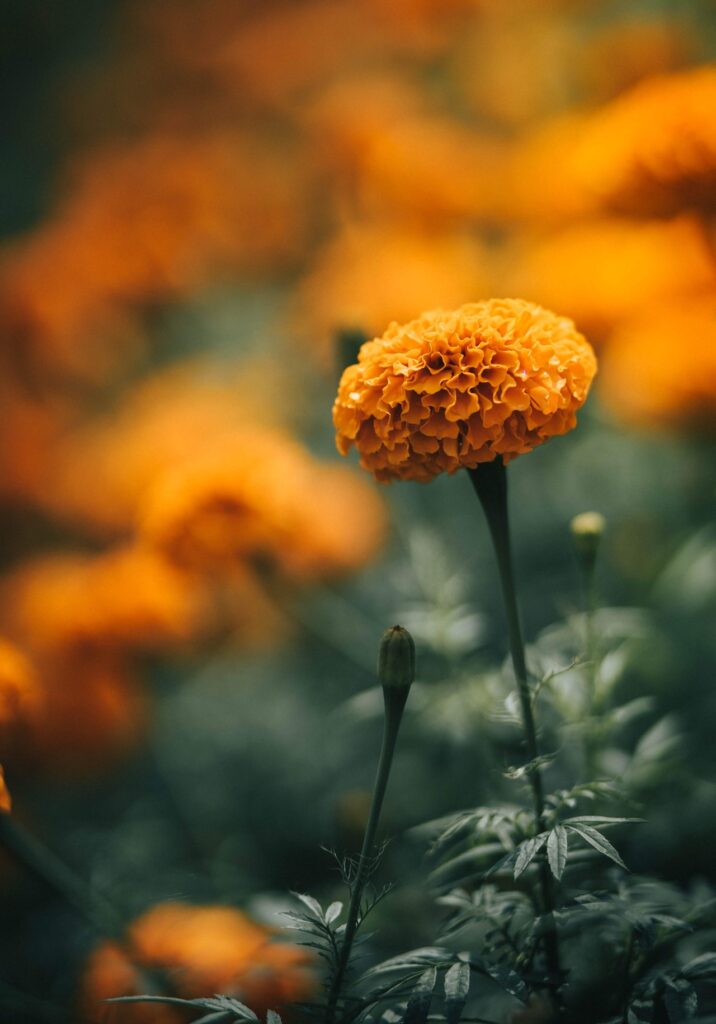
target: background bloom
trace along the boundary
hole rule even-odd
[[[175,992],[183,998],[196,998],[218,993],[237,996],[262,1017],[269,1008],[278,1010],[289,1002],[309,999],[316,990],[313,956],[304,948],[271,942],[271,933],[236,909],[222,906],[192,906],[177,902],[167,902],[156,905],[136,920],[130,929],[128,939],[134,962],[140,967],[167,972]],[[88,1020],[174,1023],[184,1019],[181,1013],[169,1007],[141,1006],[124,1007],[120,1018],[118,1007],[102,1007],[102,1001],[113,996],[141,993],[142,981],[127,955],[114,943],[104,943],[95,950],[88,962],[82,983],[81,1000]]]
[[[673,426],[705,430],[710,434],[716,427],[716,300],[695,303],[655,307],[621,326],[611,337],[604,356],[603,375],[600,381],[600,396],[618,418],[642,426]]]
[[[344,455],[355,444],[363,465],[383,481],[398,478],[426,481],[441,472],[453,473],[462,467],[470,468],[501,455],[506,462],[554,436],[570,430],[576,422],[576,412],[585,400],[596,369],[595,353],[570,321],[522,300],[496,299],[464,306],[453,312],[435,310],[403,326],[393,322],[382,337],[361,346],[358,363],[345,369],[333,409],[338,448]]]

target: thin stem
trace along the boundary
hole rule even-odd
[[[361,899],[371,870],[376,833],[389,777],[403,710],[408,691],[384,687],[385,709],[384,728],[380,755],[369,814],[355,876],[351,889],[351,897],[345,930],[336,969],[328,996],[325,1018],[325,1024],[333,1024],[356,932],[360,924]]]
[[[545,806],[536,727],[528,678],[524,646],[517,601],[512,560],[508,512],[506,468],[499,456],[494,460],[468,472],[486,517],[498,565],[507,622],[511,657],[518,688],[528,760],[531,764],[528,774],[532,795],[536,834],[545,830]],[[558,941],[554,920],[555,900],[551,874],[544,860],[539,861],[539,875],[543,909],[548,919],[545,935],[545,950],[549,972],[555,984],[559,984],[560,974]]]

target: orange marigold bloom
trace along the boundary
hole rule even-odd
[[[125,660],[116,656],[83,652],[38,659],[38,665],[41,675],[43,699],[40,713],[32,730],[28,750],[38,765],[58,775],[83,777],[109,767],[136,747],[145,735],[148,712],[148,704],[142,687]]]
[[[573,159],[575,174],[605,207],[618,212],[649,216],[668,216],[687,208],[712,209],[716,206],[716,64],[679,73],[659,76],[645,80],[595,114],[586,124],[574,147]]]
[[[166,902],[155,906],[136,920],[130,929],[128,938],[134,962],[141,967],[166,972],[171,980],[173,990],[182,998],[198,998],[220,993],[238,997],[262,1017],[269,1008],[278,1010],[292,1002],[309,999],[317,992],[313,958],[306,950],[296,946],[271,942],[271,933],[236,909],[218,906],[191,906],[177,902]],[[102,1001],[113,996],[141,993],[142,982],[132,964],[123,951],[113,943],[103,943],[90,957],[82,984],[81,1001],[88,1019],[95,1021],[126,1021],[135,1024],[171,1024],[185,1018],[173,1008],[137,1005],[123,1008],[102,1005]]]
[[[0,730],[13,727],[16,723],[31,720],[36,714],[40,700],[40,690],[34,669],[25,655],[15,645],[0,636]]]
[[[12,799],[5,780],[3,765],[0,765],[0,813],[9,814],[12,808]]]
[[[652,308],[639,317],[624,324],[609,340],[604,357],[603,378],[600,383],[600,396],[619,418],[646,427],[664,426],[694,428],[713,432],[716,427],[716,302],[712,301]]]
[[[301,322],[313,326],[313,343],[319,338],[318,348],[327,349],[338,328],[356,324],[369,335],[378,334],[392,319],[407,320],[423,303],[448,308],[458,306],[474,294],[489,291],[489,261],[484,247],[468,234],[453,232],[431,233],[400,225],[380,223],[348,224],[318,255],[316,262],[300,286],[297,298]]]
[[[202,631],[206,608],[196,583],[151,550],[131,545],[96,556],[72,553],[43,556],[22,566],[5,580],[0,603],[3,619],[9,631],[40,651],[56,653],[89,650],[160,651],[189,641]]]
[[[315,461],[298,443],[278,432],[259,432],[229,439],[227,443],[167,471],[149,495],[140,522],[145,538],[182,566],[231,572],[232,564],[246,560],[265,562],[288,575],[302,578],[328,575],[360,566],[374,554],[384,534],[385,520],[382,504],[369,488],[337,467],[325,466]]]
[[[585,400],[597,366],[593,350],[571,321],[523,300],[495,299],[465,305],[455,311],[435,310],[404,325],[392,323],[382,337],[362,345],[358,362],[344,371],[333,412],[339,451],[345,455],[353,444],[360,452],[361,464],[380,480],[407,479],[426,481],[441,472],[453,473],[502,456],[505,462],[574,427],[577,410]]]
[[[606,218],[577,223],[538,240],[519,244],[508,252],[504,285],[511,293],[526,295],[549,308],[559,308],[581,325],[590,337],[601,337],[623,319],[648,306],[681,297],[687,300],[716,291],[716,268],[702,226],[688,215],[673,220],[637,221],[632,219]]]

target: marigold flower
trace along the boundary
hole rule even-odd
[[[170,470],[158,480],[140,516],[143,536],[181,566],[231,572],[232,565],[245,560],[263,562],[293,577],[310,578],[357,568],[374,554],[383,536],[385,521],[382,505],[375,494],[352,474],[344,474],[339,467],[324,466],[312,459],[302,447],[280,432],[250,432]]]
[[[197,584],[150,549],[130,545],[96,556],[72,553],[43,556],[23,565],[7,578],[3,586],[0,604],[4,621],[9,631],[40,651],[56,653],[88,650],[161,651],[189,641],[202,632],[206,607]]]
[[[379,332],[393,319],[408,320],[424,302],[433,307],[455,308],[474,294],[489,291],[489,260],[483,246],[465,233],[449,232],[431,233],[404,226],[381,222],[347,225],[318,255],[313,267],[300,285],[297,300],[301,322],[313,326],[313,336],[320,339],[319,347],[326,350],[338,327],[356,323],[369,335]]]
[[[559,308],[583,327],[591,338],[602,337],[622,320],[640,310],[674,298],[692,299],[716,291],[716,268],[701,226],[689,215],[672,220],[640,221],[617,218],[604,218],[578,223],[534,241],[519,242],[508,254],[505,282],[511,292],[528,296],[548,308]]]
[[[355,444],[363,467],[372,471],[379,480],[406,479],[425,481],[442,472],[452,473],[501,456],[505,462],[572,428],[597,368],[593,350],[571,321],[522,300],[496,299],[465,305],[454,311],[435,310],[402,326],[393,322],[382,336],[361,346],[358,363],[345,369],[333,410],[338,450],[344,455]]]
[[[148,703],[140,682],[125,659],[115,655],[83,652],[38,658],[43,700],[29,739],[28,752],[39,767],[60,776],[84,777],[110,767],[136,747],[145,734],[148,715]]]
[[[218,906],[191,906],[177,902],[166,902],[155,906],[136,920],[130,929],[128,938],[134,962],[140,967],[168,972],[175,992],[183,998],[194,998],[220,993],[238,997],[262,1017],[268,1009],[279,1010],[289,1003],[310,998],[316,991],[313,957],[305,949],[292,945],[271,942],[271,933],[236,909]],[[117,1007],[102,1006],[102,1001],[114,996],[141,993],[142,982],[127,955],[114,943],[103,943],[90,957],[82,984],[81,1001],[88,1020],[118,1021]],[[174,1008],[146,1006],[123,1007],[122,1021],[171,1024],[184,1018]]]
[[[685,209],[713,209],[716,205],[716,66],[711,65],[687,71],[646,79],[595,114],[588,120],[574,145],[572,159],[575,175],[603,206],[617,212],[648,216],[668,216]]]
[[[29,660],[21,650],[0,636],[0,730],[4,730],[18,722],[26,721],[34,717],[40,701],[40,691],[35,671]]]
[[[600,393],[602,400],[622,420],[646,427],[682,427],[713,431],[716,427],[716,302],[712,301],[652,308],[621,326],[611,337],[605,351]]]
[[[12,799],[6,783],[3,766],[0,764],[0,813],[7,814],[11,813],[12,807]]]

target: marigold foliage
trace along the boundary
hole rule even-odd
[[[316,981],[312,970],[314,959],[305,949],[292,945],[271,942],[270,932],[234,908],[218,906],[193,906],[172,901],[156,905],[136,920],[128,932],[135,965],[142,968],[167,972],[176,994],[184,998],[197,998],[218,992],[231,992],[262,1016],[269,1009],[279,1009],[287,1003],[309,998],[315,993]],[[100,1008],[103,1000],[120,995],[141,994],[143,981],[125,953],[114,943],[103,943],[92,954],[87,965],[82,985],[82,1001],[89,1020],[113,1020],[118,1010],[108,1007]],[[122,1019],[133,1022],[174,1022],[185,1018],[173,1008],[139,1004],[123,1008]]]
[[[577,411],[586,399],[597,366],[593,350],[571,321],[523,300],[494,299],[464,306],[454,311],[434,310],[403,326],[393,322],[381,337],[362,345],[358,362],[344,371],[334,406],[337,447],[343,455],[355,444],[364,468],[371,470],[379,480],[406,479],[427,481],[441,472],[453,473],[502,456],[505,462],[574,427]]]

